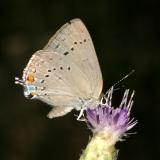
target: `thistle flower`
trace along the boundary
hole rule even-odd
[[[86,109],[86,121],[89,127],[92,131],[93,132],[93,136],[86,149],[83,153],[80,158],[80,160],[115,160],[117,156],[118,151],[115,148],[115,146],[116,142],[122,140],[122,137],[127,136],[126,132],[132,128],[136,125],[137,121],[134,120],[134,118],[130,119],[130,114],[131,108],[133,104],[133,100],[132,99],[134,95],[133,91],[130,98],[128,102],[128,99],[129,89],[126,90],[120,105],[118,108],[113,108],[111,101],[112,100],[113,86],[108,92],[106,97],[105,98],[106,103],[105,104],[101,103],[95,108],[90,107]]]

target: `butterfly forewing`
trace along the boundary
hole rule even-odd
[[[102,90],[102,85],[103,85],[101,72],[93,44],[90,36],[85,26],[81,20],[79,19],[74,19],[67,23],[58,30],[54,36],[50,39],[48,43],[44,48],[44,50],[50,50],[60,53],[58,54],[67,55],[63,58],[69,59],[68,60],[73,62],[86,76],[88,81],[88,84],[91,88],[91,93],[93,97],[98,98]]]

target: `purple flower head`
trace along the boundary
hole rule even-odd
[[[113,90],[113,86],[108,92],[106,97],[105,98],[106,102],[104,105],[103,103],[99,104],[96,108],[91,108],[91,107],[86,109],[86,116],[87,122],[93,132],[93,133],[102,132],[106,132],[110,134],[117,139],[119,139],[126,134],[124,133],[126,132],[136,125],[137,121],[135,121],[133,117],[131,120],[130,115],[130,111],[133,104],[133,100],[132,99],[134,95],[134,91],[132,94],[128,102],[128,97],[129,89],[126,90],[123,97],[122,101],[119,107],[114,109],[111,103]]]

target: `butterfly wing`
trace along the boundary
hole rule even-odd
[[[103,84],[102,76],[98,61],[94,47],[93,43],[88,31],[83,23],[80,19],[74,19],[62,26],[56,33],[49,41],[47,45],[44,48],[44,50],[49,50],[54,51],[58,53],[66,55],[66,59],[75,63],[87,77],[88,82],[91,88],[91,93],[89,93],[92,97],[97,98],[98,98],[101,93]],[[75,75],[77,74],[76,72]]]
[[[47,118],[53,119],[51,118],[62,116],[66,114],[72,110],[74,108],[70,107],[66,107],[58,106],[54,106],[52,110],[51,110],[47,116],[49,117]]]
[[[75,19],[61,27],[56,34],[50,39],[48,43],[43,50],[37,51],[31,58],[27,66],[24,70],[23,79],[26,83],[27,91],[35,97],[53,106],[57,106],[52,109],[49,115],[50,118],[60,116],[65,114],[70,111],[74,108],[80,109],[80,100],[93,98],[98,99],[100,94],[102,90],[102,77],[100,69],[94,48],[92,41],[88,32],[83,23],[79,19]]]

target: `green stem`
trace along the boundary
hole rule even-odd
[[[93,136],[93,137],[89,143],[86,148],[83,152],[80,158],[80,160],[116,160],[117,156],[117,150],[115,148],[115,141],[113,141],[113,139],[108,133],[107,135],[102,133],[101,134],[97,134]]]

